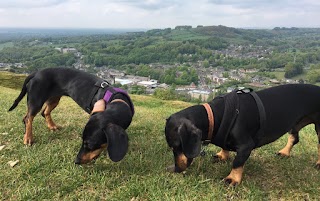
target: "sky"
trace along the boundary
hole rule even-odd
[[[83,28],[140,29],[173,28],[178,25],[190,25],[194,27],[201,25],[205,26],[218,25],[240,28],[263,28],[286,27],[320,27],[320,0],[117,0],[14,0],[0,0],[0,27],[29,28]]]

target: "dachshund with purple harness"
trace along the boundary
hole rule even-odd
[[[14,102],[9,111],[13,110],[27,93],[27,113],[23,120],[25,125],[24,144],[31,145],[34,141],[32,130],[32,125],[34,117],[42,110],[41,114],[45,119],[47,125],[50,130],[57,130],[58,126],[54,122],[51,117],[52,110],[56,108],[62,96],[69,96],[82,108],[91,115],[83,131],[82,136],[83,142],[75,161],[76,164],[85,164],[97,158],[103,150],[107,150],[111,160],[115,162],[120,161],[126,155],[128,148],[128,136],[125,130],[130,126],[134,113],[134,106],[128,94],[122,89],[113,87],[107,82],[91,74],[79,70],[68,68],[47,68],[29,75],[25,80],[20,94]]]

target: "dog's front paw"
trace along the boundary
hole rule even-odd
[[[52,131],[56,131],[60,129],[61,127],[62,126],[53,125],[52,126],[48,126],[49,130]]]
[[[233,178],[228,177],[227,176],[224,180],[225,183],[230,186],[235,186],[239,185],[241,181],[234,180]]]
[[[225,161],[227,161],[229,158],[229,151],[223,150],[223,149],[214,156],[213,157],[214,162]]]
[[[277,154],[277,156],[284,157],[285,158],[290,157],[290,154],[286,153],[288,152],[283,152],[279,151]]]
[[[320,162],[317,162],[315,166],[316,169],[320,170]]]
[[[29,137],[24,137],[24,144],[30,146],[33,144],[33,140],[31,136],[31,138]]]
[[[231,186],[235,186],[241,183],[242,179],[243,169],[243,167],[239,167],[237,168],[233,168],[229,175],[224,179],[225,183],[229,184]]]

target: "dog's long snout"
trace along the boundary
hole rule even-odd
[[[75,163],[75,164],[80,165],[81,163],[81,158],[77,157],[76,156]]]

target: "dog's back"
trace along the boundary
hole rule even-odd
[[[304,84],[290,84],[288,85],[283,85],[259,91],[257,93],[261,99],[264,105],[266,113],[267,125],[266,132],[272,133],[276,131],[285,130],[282,132],[287,132],[302,118],[306,116],[316,112],[320,112],[320,87],[312,85]]]

